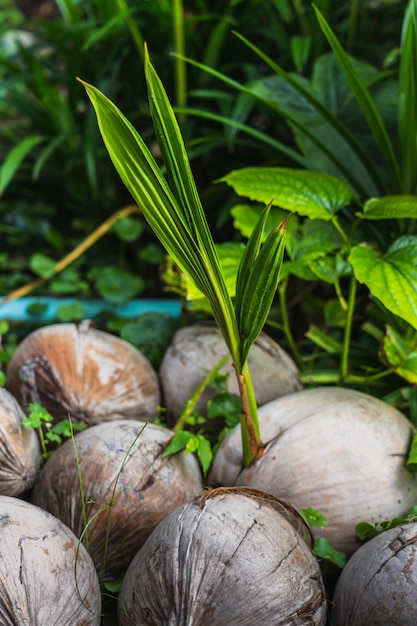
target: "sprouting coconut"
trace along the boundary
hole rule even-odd
[[[101,597],[98,577],[92,560],[75,535],[58,519],[30,503],[13,497],[0,496],[0,625],[5,626],[17,625],[22,626],[99,626],[101,622]]]
[[[73,442],[69,440],[48,459],[35,486],[32,499],[34,503],[53,514],[69,526],[78,537],[82,537],[92,557],[101,578],[106,579],[115,578],[128,564],[159,521],[177,506],[200,492],[202,485],[201,474],[196,460],[192,455],[178,454],[164,457],[163,454],[172,436],[170,431],[159,426],[134,420],[117,420],[96,425],[77,434]]]
[[[74,422],[83,422],[88,426],[104,421],[119,419],[146,419],[156,414],[160,399],[159,385],[156,373],[147,359],[132,345],[113,335],[96,329],[86,320],[77,325],[68,323],[55,324],[38,329],[26,337],[18,346],[8,366],[7,373],[7,386],[25,410],[31,402],[40,403],[53,417],[55,421],[67,420],[69,415]]]
[[[209,478],[209,484],[246,485],[266,490],[289,502],[298,509],[312,507],[320,511],[329,520],[326,528],[313,530],[320,536],[324,536],[338,549],[350,554],[359,546],[355,533],[355,525],[364,520],[377,521],[405,514],[417,501],[417,475],[407,470],[405,464],[414,429],[411,423],[402,413],[381,400],[359,391],[329,387],[300,391],[268,403],[259,409],[260,428],[266,446],[262,455],[248,467],[243,466],[240,432],[235,428],[221,445],[215,458]]]
[[[331,615],[331,626],[415,626],[417,613],[417,523],[409,523],[388,530],[373,538],[359,548],[348,562],[341,574],[334,592]]]
[[[25,415],[15,398],[5,388],[0,388],[0,494],[11,496],[24,495],[33,485],[39,472],[41,456],[39,442],[35,431],[26,428],[22,425]]]
[[[167,416],[170,423],[178,418],[190,396],[207,375],[229,352],[219,329],[211,323],[200,322],[177,331],[163,358],[159,373]],[[258,404],[262,405],[278,397],[301,389],[297,367],[289,355],[265,333],[261,333],[252,347],[248,360],[253,379],[254,389]],[[227,385],[229,393],[239,396],[239,390],[231,361],[220,369],[222,374],[229,374]],[[195,407],[197,411],[203,412],[208,402],[217,392],[214,387],[207,387]]]
[[[326,621],[326,600],[319,567],[306,542],[309,538],[309,531],[294,510],[270,495],[257,490],[234,488],[209,491],[177,508],[160,523],[132,561],[126,573],[119,596],[118,613],[120,626],[144,624],[151,626],[194,626],[267,625],[278,624],[290,626],[324,625]]]

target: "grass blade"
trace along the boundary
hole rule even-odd
[[[401,187],[399,171],[394,151],[384,124],[380,114],[376,107],[366,86],[355,70],[351,62],[349,57],[343,49],[340,43],[327,22],[318,9],[313,5],[321,28],[329,43],[341,67],[345,74],[351,89],[361,109],[384,158],[391,181],[391,187],[394,193],[400,192]]]
[[[417,157],[417,0],[410,0],[406,9],[403,24],[401,43],[401,55],[399,75],[399,93],[398,116],[399,138],[399,154],[401,166],[402,182],[402,192],[408,194],[415,194],[417,185],[417,173],[416,169]]]

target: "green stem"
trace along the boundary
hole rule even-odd
[[[173,427],[173,431],[176,432],[180,431],[184,427],[195,408],[197,403],[205,389],[218,374],[222,367],[228,363],[232,357],[228,354],[220,360],[212,369],[208,374],[199,384],[187,402],[181,414]]]
[[[130,14],[125,16],[124,20],[129,29],[137,49],[140,57],[143,62],[144,60],[144,40],[141,34],[135,21]],[[126,0],[117,0],[118,8],[123,12],[128,12],[128,6]]]
[[[241,402],[241,414],[240,418],[242,439],[242,445],[243,465],[247,467],[261,456],[264,448],[261,442],[258,416],[258,412],[252,380],[247,362],[245,362],[241,373],[237,372],[237,379],[239,387]]]
[[[176,103],[178,107],[182,107],[186,106],[187,100],[187,84],[186,65],[184,59],[179,57],[178,55],[185,55],[184,19],[182,0],[174,0],[174,34],[176,55],[175,60],[176,95]],[[183,122],[184,116],[179,116],[179,120]]]
[[[345,328],[340,369],[340,382],[342,383],[346,379],[348,371],[349,355],[353,320],[356,298],[357,286],[357,282],[353,274],[352,275],[350,281],[349,291],[347,304],[347,308]]]

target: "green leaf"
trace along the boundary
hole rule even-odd
[[[239,423],[241,408],[241,402],[239,398],[230,394],[227,392],[220,392],[207,405],[206,415],[208,419],[216,418],[220,418],[224,419],[227,427],[232,428]]]
[[[326,352],[330,354],[342,354],[342,344],[338,341],[314,325],[311,325],[305,336],[322,349]]]
[[[314,544],[313,549],[314,554],[320,558],[330,562],[336,565],[340,568],[344,567],[347,561],[346,554],[334,548],[326,538],[320,538],[315,540]]]
[[[321,257],[314,259],[309,262],[309,268],[320,281],[330,283],[328,284],[333,284],[341,278],[351,275],[351,267],[343,255],[337,254],[334,256]]]
[[[210,442],[201,435],[198,436],[199,442],[197,449],[197,454],[204,476],[206,476],[211,465],[213,458],[213,454]]]
[[[248,256],[242,256],[237,279],[235,306],[236,315],[240,336],[240,361],[243,366],[246,362],[251,347],[263,328],[270,310],[278,285],[280,272],[285,248],[285,234],[286,222],[278,225],[268,236],[256,257],[251,249],[252,238],[258,239],[259,232],[256,228],[248,242],[249,248]],[[243,372],[237,369],[238,374]]]
[[[170,188],[159,169],[151,152],[133,127],[112,102],[93,86],[83,83],[95,108],[101,132],[111,158],[123,181],[142,211],[157,237],[175,262],[209,300],[213,314],[234,359],[238,362],[237,340],[238,334],[232,303],[222,277],[218,259],[206,220],[196,193],[188,160],[179,129],[164,90],[146,54],[145,63],[146,75],[152,115],[163,155],[172,170],[169,174],[170,184],[179,186],[174,191]]]
[[[61,322],[77,322],[83,320],[86,316],[85,309],[81,302],[75,302],[63,305],[62,305],[57,308],[57,319]]]
[[[18,143],[9,153],[5,159],[0,169],[0,195],[2,195],[17,171],[20,165],[25,158],[33,149],[37,145],[43,140],[43,136],[30,136]]]
[[[371,538],[379,534],[379,531],[376,530],[378,524],[369,522],[359,522],[355,528],[355,532],[358,537],[361,541]]]
[[[95,284],[95,288],[105,299],[114,304],[121,304],[128,301],[142,292],[145,286],[144,280],[131,272],[111,266],[100,268],[100,272]]]
[[[258,207],[248,204],[237,204],[231,210],[231,214],[234,219],[233,224],[234,228],[240,232],[242,236],[248,239],[255,228],[260,216],[260,214],[264,208],[264,204]],[[271,230],[286,217],[286,212],[283,210],[276,207],[271,207],[266,221],[263,239],[264,240]]]
[[[52,259],[46,255],[42,253],[35,253],[31,256],[29,264],[32,271],[39,276],[43,278],[49,278],[55,274],[55,268],[56,262]]]
[[[336,229],[332,223],[320,220],[301,220],[293,215],[289,220],[287,230],[287,241],[286,250],[291,261],[301,261],[304,266],[312,260],[319,258],[341,247],[342,241],[340,234]]]
[[[413,384],[417,383],[417,337],[407,338],[403,337],[388,324],[386,328],[386,333],[382,340],[379,355],[381,359],[389,368],[409,382]]]
[[[417,4],[416,0],[409,0],[406,7],[402,28],[400,65],[399,74],[398,113],[399,147],[400,168],[402,179],[402,190],[406,193],[415,193],[417,185],[417,174],[416,170],[417,156]]]
[[[237,242],[224,242],[216,245],[216,249],[225,285],[230,297],[234,297],[236,292],[236,277],[244,249],[244,244]],[[201,301],[204,297],[202,293],[191,281],[186,278],[186,300],[190,303],[193,310],[203,310],[210,311],[210,307],[207,300]]]
[[[324,17],[320,12],[317,7],[313,4],[321,29],[328,41],[336,57],[346,76],[352,91],[378,144],[390,175],[392,188],[399,191],[401,186],[397,162],[392,145],[380,114],[374,103],[365,83],[357,73],[351,60],[344,50]]]
[[[166,449],[163,454],[164,457],[174,454],[184,449],[187,445],[190,439],[195,437],[195,435],[188,431],[181,430],[175,433]]]
[[[373,295],[381,301],[388,310],[405,320],[417,330],[417,236],[403,236],[393,242],[385,254],[381,254],[364,244],[353,247],[349,256],[349,260],[352,265],[355,276],[360,283],[364,283]]]
[[[138,219],[130,216],[126,216],[116,221],[112,226],[111,231],[115,233],[119,239],[126,242],[130,242],[135,241],[139,238],[142,233],[144,229],[144,223]]]
[[[348,186],[342,181],[328,174],[288,168],[260,167],[251,167],[233,171],[219,180],[231,186],[237,194],[266,204],[270,204],[312,219],[333,220],[336,213],[350,202],[352,195]]]
[[[409,470],[414,472],[417,471],[417,433],[415,433],[413,437],[412,443],[409,452],[408,457],[406,462],[406,466]]]
[[[324,528],[327,524],[327,518],[319,511],[313,508],[309,507],[310,508],[300,509],[299,512],[308,523],[311,526],[318,526]]]
[[[417,218],[417,196],[408,195],[385,196],[380,198],[371,198],[364,203],[363,213],[358,215],[363,218],[371,220],[388,219]]]

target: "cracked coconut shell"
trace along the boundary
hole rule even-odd
[[[80,490],[79,474],[81,475],[86,511],[89,550],[101,579],[113,579],[125,568],[160,520],[177,506],[200,492],[202,485],[201,473],[197,462],[193,455],[180,453],[164,457],[163,453],[172,437],[172,432],[159,426],[134,420],[122,420],[95,425],[77,434],[74,439],[75,449],[72,441],[67,441],[47,461],[34,488],[32,499],[34,503],[58,517],[80,538],[86,529]]]
[[[330,626],[414,626],[417,622],[417,522],[399,526],[386,531],[370,540],[358,549],[348,562],[340,576],[333,597]]]
[[[220,360],[228,354],[228,350],[220,331],[215,325],[209,322],[200,322],[177,331],[163,358],[159,373],[165,406],[169,423],[173,423],[178,418],[186,403],[199,384],[203,381],[209,371],[217,365]],[[298,371],[296,365],[287,353],[265,333],[261,333],[251,349],[248,361],[258,404],[261,405],[283,395],[299,390],[302,386],[298,378]],[[230,362],[220,370],[222,374],[228,374],[227,386],[229,393],[239,396],[235,370]],[[204,412],[206,405],[218,392],[214,387],[207,387],[196,405],[196,411]]]
[[[417,501],[417,475],[404,467],[415,428],[401,412],[379,399],[358,391],[333,386],[300,391],[270,402],[259,409],[260,436],[266,445],[263,455],[251,465],[243,469],[240,429],[236,427],[222,443],[215,457],[208,480],[211,485],[245,485],[266,490],[290,503],[298,509],[313,507],[327,517],[327,527],[312,529],[317,538],[326,537],[336,549],[351,555],[359,546],[355,531],[356,524],[365,520],[373,522],[404,515]]]
[[[97,330],[87,320],[77,325],[70,323],[55,324],[38,329],[29,335],[20,343],[10,361],[7,371],[7,387],[25,410],[31,402],[39,402],[53,417],[55,422],[67,420],[69,415],[74,422],[84,422],[88,427],[103,421],[122,419],[147,419],[155,416],[160,402],[159,384],[156,373],[147,359],[134,346],[111,334]]]
[[[238,488],[211,490],[177,508],[160,523],[130,564],[121,587],[118,602],[119,626],[208,626],[253,626],[257,624],[288,626],[325,626],[327,606],[319,565],[303,537],[308,535],[303,522],[296,518],[296,512],[274,497],[261,491]]]
[[[32,429],[25,428],[22,424],[25,416],[16,399],[5,388],[0,388],[0,495],[16,496],[22,495],[29,491],[36,479],[39,471],[41,458],[38,438],[36,432]]]
[[[60,521],[48,513],[29,503],[13,497],[0,496],[0,626],[101,626],[101,599],[99,581],[92,561],[85,549],[73,533]]]

